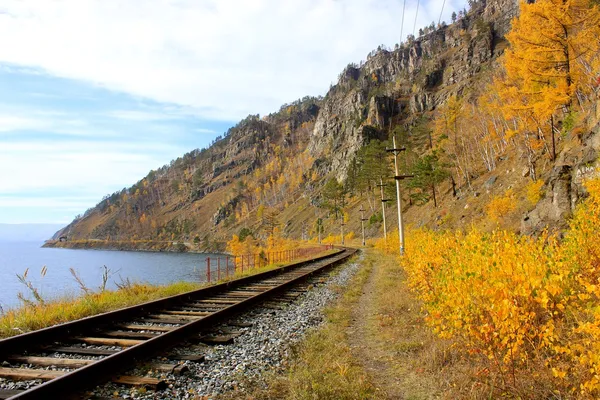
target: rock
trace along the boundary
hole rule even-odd
[[[549,227],[553,229],[562,229],[566,227],[567,220],[572,214],[573,209],[572,192],[572,167],[568,165],[559,165],[554,168],[549,179],[546,195],[537,205],[535,209],[526,214],[521,224],[521,232],[525,234],[535,234]]]
[[[484,184],[485,187],[487,188],[491,188],[493,186],[497,179],[497,176],[493,176],[487,180]]]
[[[530,174],[530,168],[528,167],[524,167],[521,173],[521,176],[524,177],[528,177]]]

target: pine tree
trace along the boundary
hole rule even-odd
[[[420,189],[422,193],[422,197],[427,198],[426,191],[431,191],[434,202],[434,206],[437,207],[436,184],[440,183],[447,178],[449,174],[440,161],[436,152],[433,152],[422,157],[415,163],[411,171],[413,176],[408,183],[408,187],[413,188]]]

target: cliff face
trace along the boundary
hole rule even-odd
[[[331,171],[340,179],[344,178],[349,162],[361,146],[372,137],[384,137],[391,118],[401,124],[412,115],[433,109],[451,95],[469,90],[475,76],[487,68],[506,46],[503,36],[510,30],[510,21],[518,12],[518,3],[514,0],[497,0],[477,3],[471,13],[449,26],[444,26],[407,43],[402,47],[392,51],[381,49],[369,55],[367,61],[359,66],[350,64],[340,75],[338,83],[327,93],[310,139],[309,150],[318,161],[318,165],[323,173]]]
[[[150,174],[130,188],[108,196],[61,232],[72,238],[112,240],[123,239],[182,240],[187,243],[202,242],[208,237],[223,241],[242,227],[258,230],[261,225],[254,213],[261,204],[290,213],[285,230],[286,234],[298,237],[307,233],[309,220],[314,218],[314,213],[303,213],[302,207],[314,205],[324,178],[333,176],[343,180],[357,151],[372,138],[386,139],[391,129],[410,126],[419,116],[429,113],[455,93],[467,98],[495,66],[495,60],[507,46],[504,36],[510,29],[510,21],[518,12],[517,0],[490,0],[477,2],[467,15],[462,15],[451,25],[425,29],[422,35],[393,50],[379,49],[370,53],[364,63],[348,65],[324,98],[306,98],[289,105],[266,117],[249,116],[206,149],[193,151]],[[412,211],[408,205],[407,219],[416,218],[419,225],[443,218],[438,214],[423,219],[422,212]],[[293,178],[286,163],[300,165]],[[450,189],[442,185],[441,202]],[[532,214],[530,226],[543,218]],[[469,204],[452,205],[449,200],[448,206],[469,208]]]

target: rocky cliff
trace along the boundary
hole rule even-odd
[[[320,188],[331,175],[343,181],[358,150],[372,139],[386,140],[391,132],[411,127],[454,94],[468,99],[487,77],[507,45],[504,36],[510,29],[510,20],[519,12],[516,0],[476,1],[468,13],[461,13],[453,24],[427,27],[418,38],[411,38],[393,50],[380,47],[369,54],[364,62],[348,65],[324,98],[308,97],[283,106],[279,111],[265,117],[249,116],[216,140],[209,148],[193,151],[154,171],[131,187],[110,195],[58,233],[72,239],[114,241],[123,240],[185,243],[188,248],[207,249],[217,242],[221,243],[244,227],[259,233],[266,222],[261,209],[266,206],[278,210],[284,235],[307,238],[318,211]],[[471,199],[478,198],[483,203],[496,193],[519,185],[521,161],[518,157],[503,157],[496,172],[483,171],[474,177],[469,191],[458,195],[448,182],[440,186],[440,206],[418,207],[407,197],[407,220],[417,225],[456,227],[482,219],[483,207]],[[581,140],[580,145],[564,149],[555,165],[545,165],[546,197],[523,218],[519,216],[514,224],[527,233],[537,232],[552,221],[561,225],[584,192],[577,182],[582,172],[596,157],[598,137],[596,129]],[[348,205],[348,213],[354,214],[361,203],[359,198]],[[369,235],[379,234],[380,224],[368,225]],[[332,231],[335,224],[333,220],[326,223]],[[348,229],[358,229],[354,220]]]
[[[315,157],[322,173],[332,171],[342,180],[352,157],[364,143],[373,138],[387,137],[387,130],[393,118],[395,124],[405,123],[417,114],[434,109],[451,95],[468,91],[481,73],[485,71],[506,46],[504,35],[510,28],[510,21],[518,13],[518,3],[512,0],[477,2],[472,10],[452,25],[443,25],[416,39],[411,38],[404,44],[393,50],[379,49],[371,53],[365,62],[359,65],[351,64],[340,74],[338,83],[331,88],[324,100],[310,139],[309,150]]]

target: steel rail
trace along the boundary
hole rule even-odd
[[[281,284],[238,301],[199,319],[194,320],[135,345],[121,350],[86,366],[71,371],[9,398],[13,400],[60,398],[104,381],[143,360],[165,351],[178,344],[195,333],[209,328],[216,323],[288,288],[304,281],[313,275],[343,262],[357,251],[353,249],[341,249],[334,253],[290,264],[276,269],[189,292],[98,315],[9,338],[0,341],[0,361],[21,351],[38,349],[43,345],[59,340],[65,340],[84,333],[129,319],[134,319],[152,312],[187,302],[217,295],[242,286],[256,284],[315,263],[326,262],[321,266],[285,281]]]

